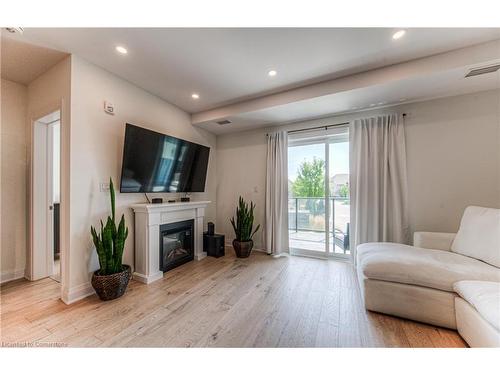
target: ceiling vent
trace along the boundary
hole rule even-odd
[[[496,64],[496,65],[489,66],[487,67],[477,68],[470,71],[465,77],[465,78],[479,75],[496,72],[497,71],[500,69],[500,64]]]
[[[215,122],[219,125],[225,125],[233,123],[229,120],[225,119],[223,120],[217,121]]]
[[[24,30],[22,27],[6,27],[5,29],[10,33],[14,33],[23,34]]]

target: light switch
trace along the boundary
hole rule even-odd
[[[104,182],[100,183],[100,191],[103,192],[109,192],[110,190],[110,186],[109,182]]]

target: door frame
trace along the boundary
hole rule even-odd
[[[288,135],[288,147],[300,146],[316,144],[324,144],[325,176],[325,196],[323,197],[325,205],[325,227],[324,231],[325,237],[325,247],[324,251],[319,251],[300,249],[289,247],[291,255],[303,256],[324,259],[336,259],[348,261],[352,261],[352,251],[348,254],[340,254],[330,251],[330,230],[333,229],[333,236],[335,235],[334,220],[332,223],[333,228],[330,228],[330,185],[329,187],[330,173],[329,169],[330,161],[330,146],[335,139],[335,135],[342,134],[349,131],[349,125],[344,125],[324,130],[316,130],[308,132],[304,134],[296,135]],[[349,141],[348,135],[346,140]]]
[[[53,275],[54,258],[53,253],[53,220],[54,216],[52,200],[53,184],[53,154],[54,145],[51,136],[52,132],[49,125],[55,121],[61,122],[61,110],[57,108],[31,121],[31,136],[30,179],[30,220],[30,245],[29,280],[36,280]],[[44,245],[39,246],[40,242]]]
[[[60,231],[59,235],[60,245],[60,299],[67,304],[71,303],[70,276],[70,217],[69,212],[70,206],[70,129],[69,102],[64,98],[49,101],[47,105],[43,105],[35,108],[30,108],[28,113],[27,126],[28,141],[29,145],[27,149],[28,155],[28,190],[27,194],[28,206],[28,241],[27,258],[25,276],[28,280],[32,280],[31,275],[31,266],[33,235],[33,174],[33,154],[34,122],[47,115],[56,111],[60,111],[60,224]]]

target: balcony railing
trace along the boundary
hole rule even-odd
[[[304,197],[289,198],[288,203],[289,231],[302,232],[325,232],[327,229],[333,236],[335,245],[339,247],[345,251],[349,249],[349,230],[350,202],[349,198],[337,196],[332,196],[327,199],[329,205],[330,219],[328,225],[326,225],[326,210],[324,198]]]

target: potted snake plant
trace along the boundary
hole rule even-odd
[[[102,219],[100,223],[100,233],[91,225],[91,233],[99,261],[100,269],[94,272],[92,278],[91,283],[97,294],[101,300],[111,300],[119,297],[123,295],[128,285],[131,275],[131,266],[122,264],[122,260],[125,243],[128,233],[128,229],[125,225],[124,215],[123,214],[117,228],[115,222],[115,192],[111,177],[110,180],[111,218],[109,215],[104,226]]]
[[[253,228],[255,203],[250,202],[250,206],[245,202],[241,196],[239,198],[239,204],[236,210],[236,221],[234,215],[230,220],[234,230],[236,237],[233,241],[233,247],[238,258],[245,258],[249,256],[253,247],[253,237],[260,227],[258,224],[254,231]]]

